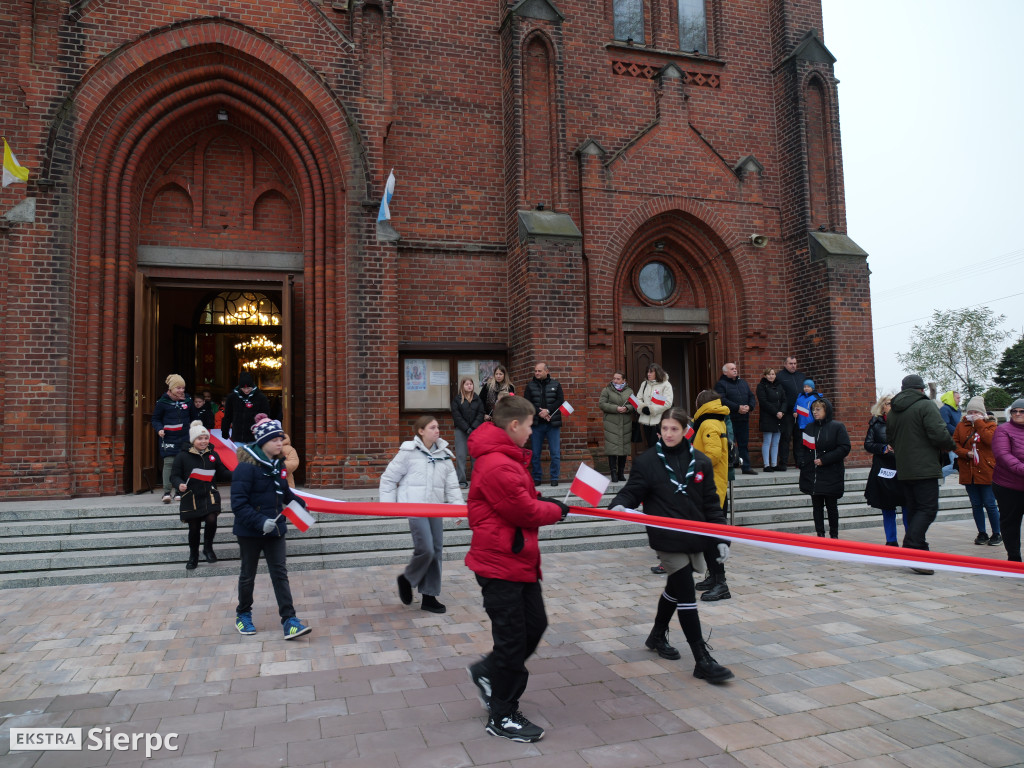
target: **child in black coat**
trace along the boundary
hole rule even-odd
[[[203,552],[208,563],[215,563],[217,559],[212,547],[217,528],[217,517],[221,511],[221,498],[216,486],[216,481],[231,482],[232,475],[215,452],[209,448],[210,434],[203,422],[197,419],[190,424],[189,434],[190,448],[175,455],[171,473],[171,485],[180,496],[179,512],[181,521],[189,526],[188,540],[190,553],[186,566],[187,571],[197,568],[198,560],[200,527],[205,523]]]

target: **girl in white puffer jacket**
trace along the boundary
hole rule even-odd
[[[460,504],[464,503],[459,487],[453,453],[447,448],[447,442],[440,438],[438,421],[433,416],[423,416],[415,423],[416,437],[403,443],[394,459],[390,462],[380,479],[379,492],[380,502],[417,503],[439,503]],[[411,603],[413,587],[417,587],[422,597],[421,608],[432,613],[444,613],[447,608],[436,599],[440,592],[443,545],[443,518],[415,518],[408,518],[413,539],[414,553],[404,572],[397,577],[400,600],[407,605]]]

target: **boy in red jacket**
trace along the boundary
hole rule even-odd
[[[493,651],[468,671],[489,714],[486,732],[517,742],[536,742],[544,736],[544,730],[527,720],[519,710],[519,701],[526,688],[529,675],[524,662],[535,650],[548,624],[539,582],[541,578],[538,527],[563,520],[569,508],[560,501],[538,496],[529,469],[532,452],[524,448],[531,435],[535,408],[526,398],[508,397],[495,402],[492,419],[476,429],[469,438],[468,449],[474,460],[474,480],[468,496],[468,520],[473,534],[465,563],[475,574],[482,591],[484,606],[492,625]]]

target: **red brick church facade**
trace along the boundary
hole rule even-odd
[[[116,494],[144,488],[153,437],[147,416],[168,372],[194,373],[212,353],[202,308],[224,291],[257,292],[273,302],[284,367],[273,379],[291,437],[304,458],[303,481],[312,487],[371,485],[418,413],[437,410],[450,437],[445,388],[477,366],[503,361],[521,387],[538,359],[547,362],[576,410],[562,430],[564,472],[603,452],[598,396],[614,370],[623,367],[637,385],[649,359],[669,368],[680,406],[717,379],[721,364],[734,360],[753,387],[764,369],[794,352],[848,421],[863,418],[874,394],[867,256],[847,237],[834,60],[823,42],[820,0],[453,0],[441,4],[394,0],[179,0],[40,0],[5,4],[0,10],[1,130],[31,177],[0,192],[1,401],[0,494],[10,497]],[[397,178],[390,226],[375,223],[390,169]],[[236,382],[231,372],[205,380],[221,393]]]

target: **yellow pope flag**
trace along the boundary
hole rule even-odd
[[[12,183],[21,182],[23,183],[27,181],[29,174],[29,170],[19,164],[6,140],[7,139],[3,139],[3,169],[2,186],[5,187]]]

